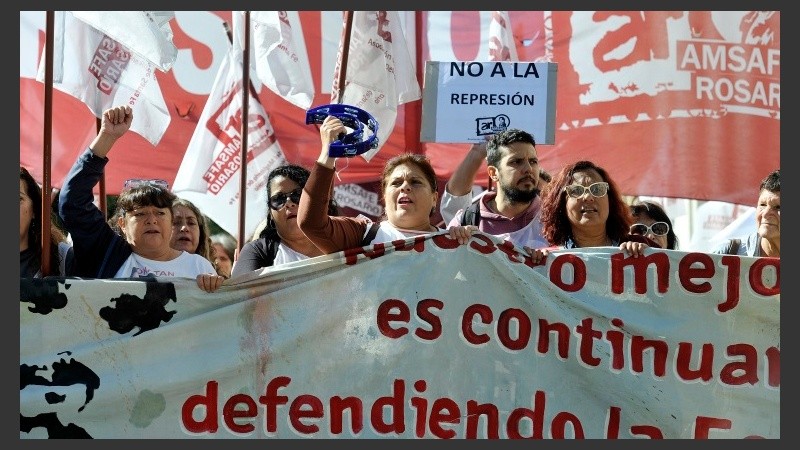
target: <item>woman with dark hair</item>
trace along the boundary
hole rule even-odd
[[[325,254],[299,229],[297,217],[302,191],[310,175],[309,170],[298,165],[286,164],[273,169],[268,175],[267,186],[268,211],[265,228],[261,231],[259,238],[244,245],[233,267],[232,277],[262,268],[298,261]],[[330,198],[327,202],[327,212],[332,215],[339,215],[339,209],[334,199]]]
[[[335,158],[329,155],[330,146],[340,134],[348,132],[342,121],[334,116],[327,116],[320,127],[321,152],[312,171],[300,202],[298,220],[302,232],[322,251],[328,254],[377,242],[386,242],[444,231],[430,223],[438,201],[437,178],[434,170],[426,155],[407,153],[396,156],[386,162],[381,175],[381,190],[380,197],[384,206],[385,218],[374,225],[368,218],[335,216],[326,212],[325,204],[331,196],[335,170]],[[472,232],[478,230],[475,225],[452,227],[448,230],[451,238],[457,239],[460,244],[467,243]]]
[[[543,200],[541,216],[544,237],[553,245],[568,249],[590,247],[616,246],[634,256],[639,256],[647,246],[659,247],[657,243],[643,236],[629,234],[632,220],[629,208],[623,200],[618,188],[605,170],[589,161],[578,161],[563,168],[553,179]]]
[[[179,250],[183,250],[191,253],[198,254],[213,263],[214,259],[212,245],[210,237],[210,228],[206,217],[195,204],[185,199],[177,198],[173,201],[172,208],[173,215],[172,224],[172,233],[170,241],[171,247]]]
[[[645,236],[659,244],[661,248],[674,250],[678,250],[678,240],[673,228],[671,220],[662,207],[658,203],[651,201],[640,201],[631,205],[630,209],[634,219],[637,223],[630,225],[630,234]]]
[[[128,180],[117,201],[119,235],[106,221],[101,211],[93,203],[93,187],[100,179],[109,160],[106,156],[117,140],[127,132],[133,120],[133,112],[129,105],[106,109],[102,116],[100,131],[87,149],[79,156],[66,177],[59,201],[59,214],[72,238],[74,247],[76,276],[91,278],[186,277],[195,279],[199,288],[211,293],[220,287],[225,278],[216,273],[211,262],[201,256],[172,248],[170,242],[172,231],[172,206],[176,196],[170,192],[165,180]]]
[[[37,278],[42,277],[41,265],[42,261],[41,255],[43,234],[41,229],[42,197],[42,191],[38,183],[24,167],[20,166],[20,276],[24,278],[32,277]],[[72,260],[72,250],[63,233],[53,222],[51,214],[50,233],[50,266],[59,270],[51,270],[55,276],[66,276]]]

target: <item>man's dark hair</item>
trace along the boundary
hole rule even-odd
[[[498,147],[509,145],[518,142],[528,143],[535,146],[536,144],[533,136],[529,133],[520,129],[510,128],[494,135],[492,137],[487,144],[487,164],[490,166],[497,166],[502,158],[502,153]]]

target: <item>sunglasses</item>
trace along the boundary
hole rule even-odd
[[[279,210],[286,204],[287,200],[291,200],[295,204],[299,204],[300,199],[302,192],[302,187],[294,190],[289,193],[279,193],[274,196],[270,197],[268,203],[270,208],[274,210]]]
[[[124,182],[124,188],[125,190],[134,188],[142,186],[153,186],[168,190],[169,186],[167,181],[162,179],[129,179]]]
[[[650,232],[657,236],[664,236],[668,234],[670,227],[666,222],[656,222],[649,226],[644,224],[638,223],[631,225],[630,229],[630,233],[644,236]]]
[[[571,197],[576,199],[582,197],[587,190],[593,197],[602,197],[606,195],[608,191],[609,185],[607,182],[598,182],[592,184],[587,187],[577,184],[565,186],[564,191]]]

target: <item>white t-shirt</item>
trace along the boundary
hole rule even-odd
[[[298,261],[309,259],[309,257],[301,253],[297,252],[280,242],[274,259],[273,266]]]
[[[149,259],[135,253],[131,254],[115,275],[114,278],[133,278],[146,276],[165,277],[184,277],[194,279],[201,274],[216,274],[216,271],[210,261],[199,255],[182,251],[179,257],[172,260],[166,261],[158,261]]]
[[[446,187],[445,187],[440,203],[439,211],[445,224],[449,224],[456,215],[459,210],[466,209],[475,201],[480,197],[490,191],[487,190],[481,191],[476,193],[477,188],[473,187],[473,191],[461,196],[456,196],[448,192]]]
[[[395,227],[388,220],[382,221],[379,229],[370,244],[379,243],[390,242],[394,240],[407,239],[405,238],[431,234],[432,234],[442,230],[437,228],[437,231],[402,230]],[[365,235],[369,232],[369,227],[368,225]]]

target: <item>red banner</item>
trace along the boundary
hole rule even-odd
[[[780,13],[767,11],[557,11],[510,11],[510,20],[520,61],[546,60],[559,63],[555,146],[538,145],[542,167],[554,174],[562,165],[580,159],[592,160],[608,169],[624,193],[754,204],[760,179],[780,165]],[[145,176],[173,181],[228,43],[221,20],[230,21],[230,11],[177,11],[172,26],[178,58],[171,72],[156,74],[173,119],[157,148],[136,134],[128,133],[111,153],[106,175],[108,194],[119,193],[124,179]],[[424,11],[405,13],[405,26],[410,50],[417,49],[417,73],[421,85],[424,60],[489,60],[489,27],[492,11]],[[42,174],[44,85],[32,79],[44,41],[44,12],[21,13],[20,124],[20,161],[40,179]],[[467,151],[468,145],[419,143],[420,101],[401,105],[393,133],[377,155],[369,162],[353,157],[340,173],[341,183],[375,183],[386,159],[407,150],[427,153],[443,181],[450,176]],[[54,92],[51,183],[57,188],[76,157],[95,135],[95,118],[81,102],[60,92]],[[299,15],[316,91],[313,106],[328,103],[341,24],[340,12],[300,11]],[[319,138],[316,127],[305,124],[305,112],[263,87],[259,94],[280,145],[291,162],[311,166],[318,155]],[[487,184],[483,170],[478,183]]]

